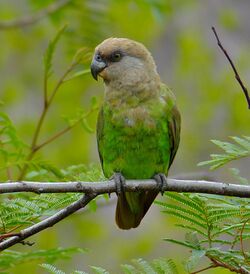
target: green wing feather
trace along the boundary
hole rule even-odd
[[[168,124],[169,134],[170,150],[170,154],[169,169],[174,159],[179,146],[180,138],[180,134],[181,116],[175,104],[171,111],[171,115],[169,115]]]
[[[104,121],[103,108],[102,106],[98,114],[96,130],[97,140],[97,144],[99,156],[102,167],[103,165],[102,147],[103,133]]]

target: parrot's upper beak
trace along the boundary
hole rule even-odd
[[[92,61],[91,66],[91,73],[94,79],[96,80],[98,79],[97,77],[100,72],[105,68],[107,67],[107,63],[99,56],[101,55],[95,55]]]

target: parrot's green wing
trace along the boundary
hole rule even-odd
[[[174,159],[179,145],[180,139],[180,134],[181,116],[175,104],[171,111],[171,115],[169,115],[168,124],[169,134],[170,150],[170,154],[169,169]]]
[[[101,108],[98,115],[97,124],[96,130],[97,138],[98,151],[101,164],[102,166],[103,164],[102,148],[103,132],[104,122],[103,111],[103,107],[101,107]]]

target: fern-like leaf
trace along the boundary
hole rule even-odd
[[[103,268],[94,266],[91,266],[91,270],[92,269],[94,273],[99,274],[109,274],[109,272]]]
[[[67,274],[61,270],[58,269],[54,266],[50,264],[44,264],[46,263],[39,265],[46,270],[48,270],[46,271],[52,274]]]
[[[210,165],[210,169],[215,169],[231,161],[239,159],[245,157],[249,157],[250,155],[250,137],[248,136],[243,136],[242,138],[238,137],[230,137],[234,140],[235,144],[234,143],[218,141],[219,140],[212,140],[212,142],[223,150],[224,150],[225,154],[212,154],[210,155],[212,159],[207,161],[199,162],[198,166]]]
[[[45,79],[47,79],[51,76],[53,72],[52,67],[52,61],[55,50],[58,42],[60,38],[64,32],[67,26],[65,25],[60,29],[56,35],[50,42],[48,46],[44,55],[44,75]]]

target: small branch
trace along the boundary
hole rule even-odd
[[[39,135],[47,113],[56,94],[60,87],[63,83],[64,80],[67,76],[77,64],[77,62],[74,62],[70,64],[70,65],[60,78],[57,83],[51,94],[50,98],[48,98],[47,91],[48,90],[44,91],[44,99],[43,97],[44,102],[43,109],[39,118],[32,140],[30,149],[30,153],[27,155],[26,160],[27,164],[24,164],[21,170],[19,175],[18,180],[22,180],[26,173],[28,166],[27,162],[28,163],[34,156],[38,149],[37,148],[37,143]],[[48,88],[44,86],[45,90],[46,89]],[[47,85],[47,83],[44,84]]]
[[[217,42],[218,45],[225,55],[231,66],[235,74],[235,77],[238,82],[240,85],[243,91],[247,101],[248,107],[249,110],[250,108],[250,99],[247,88],[245,86],[242,81],[240,77],[232,60],[229,55],[225,49],[222,45],[219,38],[217,33],[214,26],[213,28],[212,26],[212,30],[216,38]]]
[[[15,236],[19,236],[19,233],[4,233],[6,234],[1,234],[0,237],[0,241],[1,241],[6,238],[9,238]]]
[[[232,272],[244,274],[250,274],[250,272],[242,266],[237,267],[233,266],[230,265],[220,261],[216,258],[215,258],[208,256],[207,256],[214,264],[215,267],[222,267],[228,269]]]
[[[56,12],[61,9],[65,6],[69,4],[72,0],[58,0],[53,3],[45,8],[36,13],[36,14],[25,17],[18,19],[10,21],[4,22],[0,22],[0,30],[5,30],[17,28],[22,28],[36,23],[45,17]]]
[[[40,194],[43,193],[55,193],[78,192],[97,195],[107,193],[111,193],[116,192],[116,183],[111,179],[110,181],[98,182],[22,182],[0,183],[0,193],[31,192]],[[223,182],[218,182],[199,180],[180,180],[168,178],[167,181],[167,185],[163,187],[163,191],[185,192],[213,194],[239,197],[250,198],[250,186],[244,185],[221,183]],[[145,180],[126,180],[124,186],[124,190],[128,192],[132,192],[154,190],[159,190],[158,184],[152,179]]]
[[[74,126],[69,126],[55,134],[55,135],[52,136],[42,143],[36,146],[35,149],[36,152],[48,144],[52,142],[57,139],[57,138],[61,136],[67,132],[71,130],[76,124],[74,124]]]
[[[207,270],[212,268],[216,268],[217,266],[213,264],[214,265],[211,265],[209,266],[198,270],[190,273],[191,274],[196,274]]]
[[[95,198],[96,194],[92,194],[90,195],[84,195],[82,198],[66,207],[55,214],[27,228],[26,228],[19,232],[18,236],[14,236],[0,243],[0,249],[1,251],[6,249],[18,243],[22,242],[27,238],[41,231],[53,226],[54,225],[68,216],[72,214],[78,210],[85,207],[91,200]]]
[[[69,131],[82,121],[84,119],[88,117],[95,109],[92,109],[89,111],[78,120],[76,121],[72,124],[66,127],[62,130],[53,135],[43,142],[35,147],[35,150],[36,152],[48,144],[52,142]]]
[[[75,67],[78,63],[76,62],[72,62],[64,73],[59,80],[56,85],[50,97],[47,102],[48,106],[51,104],[58,90],[63,83],[66,78],[68,75]]]

